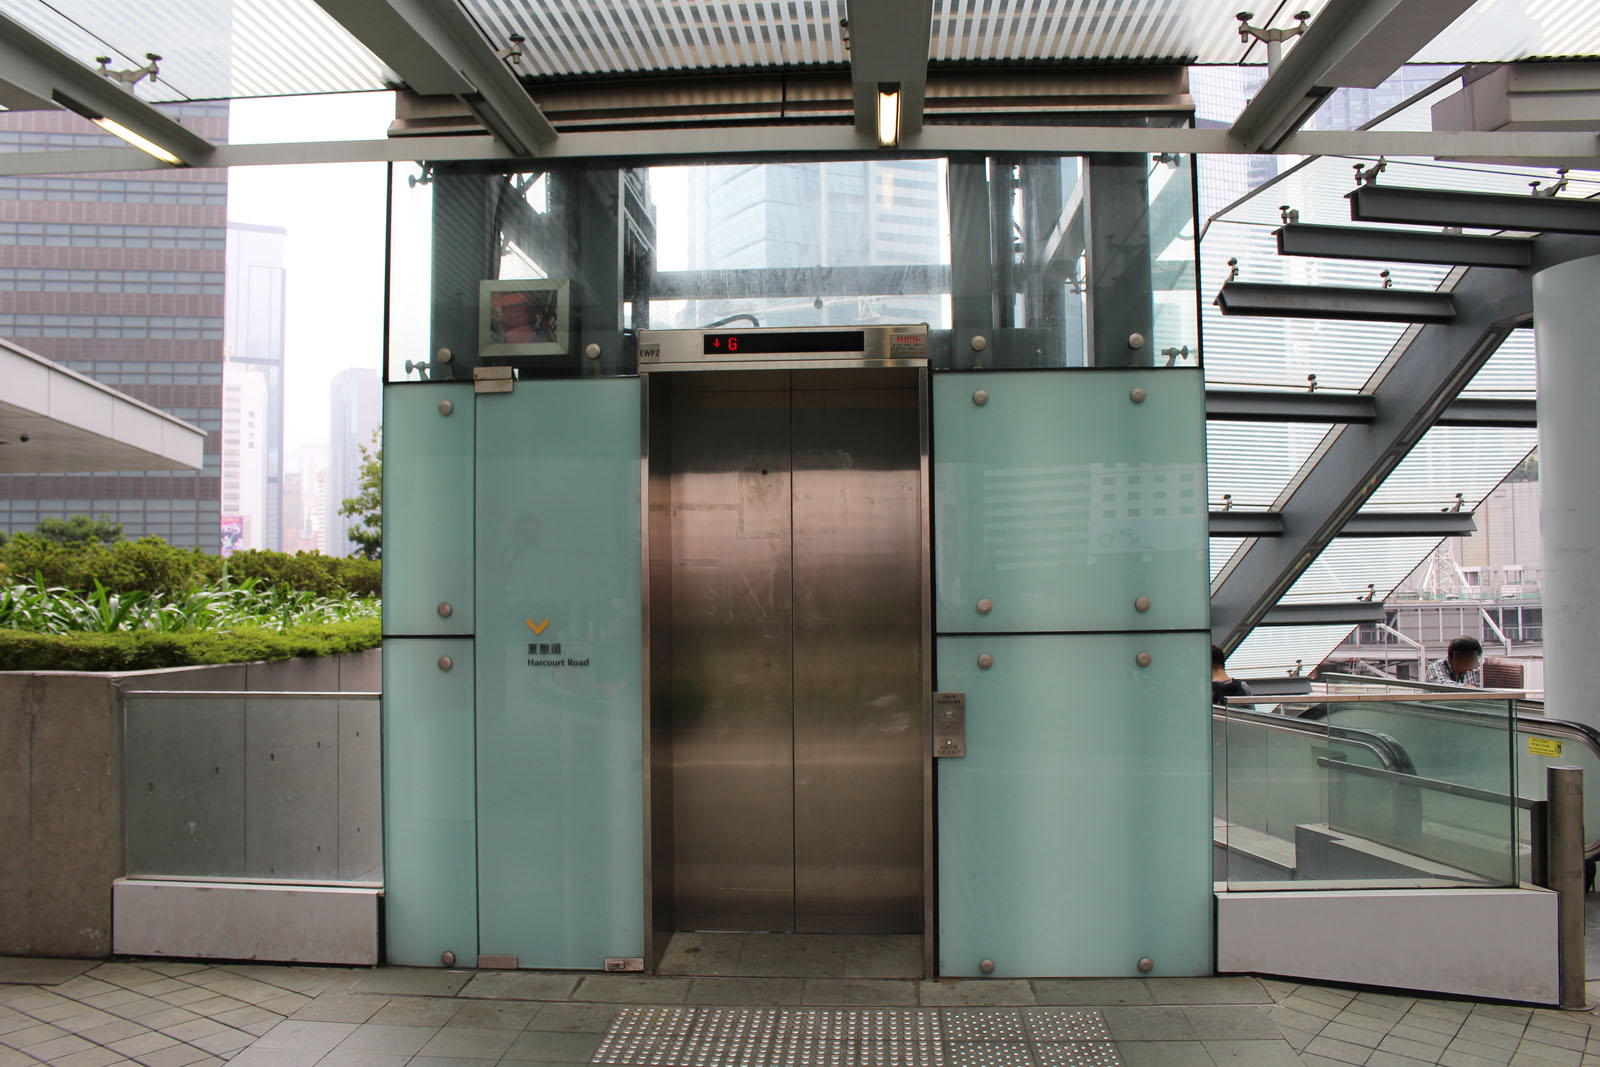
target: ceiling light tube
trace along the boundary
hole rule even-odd
[[[108,132],[157,159],[173,165],[183,165],[183,160],[170,151],[118,122],[99,113],[91,107],[81,103],[53,88],[51,95],[54,101],[63,107],[89,120]]]
[[[898,146],[900,127],[900,95],[898,83],[881,83],[878,87],[878,107],[877,120],[878,142],[880,147],[891,148]]]

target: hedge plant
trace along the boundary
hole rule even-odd
[[[48,634],[0,628],[0,670],[125,671],[157,668],[286,659],[298,656],[320,656],[373,649],[381,644],[381,623],[376,617],[326,624],[297,626],[281,631],[256,627],[182,633],[138,632]]]
[[[104,545],[63,545],[27,534],[18,534],[0,546],[0,585],[8,581],[37,581],[42,585],[89,592],[98,584],[113,593],[142,592],[172,596],[220,581],[225,575],[235,580],[254,578],[263,586],[285,585],[294,590],[329,596],[348,594],[377,597],[381,590],[381,564],[374,561],[336,557],[304,552],[295,554],[258,550],[237,553],[227,559],[192,548],[180,548],[153,537]]]

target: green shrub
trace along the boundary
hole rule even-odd
[[[246,551],[225,559],[194,548],[180,548],[153,537],[107,545],[65,546],[28,534],[18,534],[0,547],[0,582],[40,579],[43,585],[88,592],[98,583],[111,593],[142,592],[177,595],[191,588],[214,583],[226,573],[234,579],[256,578],[262,586],[287,585],[292,589],[327,596],[350,593],[363,596],[380,595],[381,563],[306,553],[290,554],[268,551]]]
[[[286,659],[298,656],[320,656],[371,649],[381,644],[381,622],[374,618],[296,627],[283,631],[255,628],[184,633],[135,632],[131,633],[75,633],[56,635],[0,629],[0,670],[125,671],[169,667]]]

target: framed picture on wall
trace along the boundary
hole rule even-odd
[[[479,357],[561,356],[568,353],[570,333],[570,284],[566,279],[510,279],[480,281]]]

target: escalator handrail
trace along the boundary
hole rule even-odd
[[[1308,735],[1342,741],[1371,751],[1385,769],[1396,773],[1415,774],[1415,767],[1409,755],[1399,742],[1385,734],[1360,728],[1336,726],[1320,721],[1301,719],[1279,714],[1245,710],[1238,707],[1213,706],[1213,722],[1239,722],[1263,728]]]

